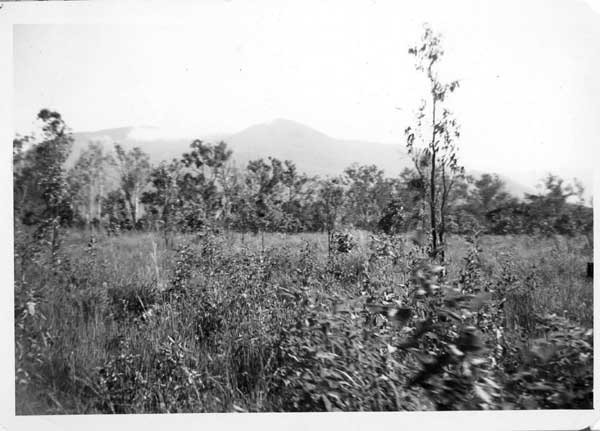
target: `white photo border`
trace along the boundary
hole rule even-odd
[[[0,291],[2,305],[0,335],[8,347],[0,357],[4,382],[0,391],[0,430],[42,429],[49,430],[85,429],[89,430],[152,429],[239,429],[282,430],[343,429],[347,431],[389,428],[393,429],[522,430],[576,430],[585,428],[600,429],[600,398],[598,390],[599,350],[597,334],[600,327],[599,314],[594,312],[594,327],[596,342],[594,348],[594,410],[417,412],[361,413],[250,413],[143,415],[15,416],[13,294],[12,169],[10,142],[14,138],[13,120],[13,24],[125,24],[133,22],[151,25],[185,22],[200,16],[213,8],[229,7],[235,13],[235,1],[116,1],[92,1],[0,2],[0,17],[0,138],[4,143],[1,155],[2,159],[0,201],[4,203],[2,213],[3,221],[0,236],[3,245],[1,252],[3,287]],[[257,8],[281,7],[281,0],[258,0],[252,3]],[[594,174],[594,192],[600,191],[600,177],[597,170]],[[302,2],[306,8],[317,7],[322,2],[311,0]],[[598,301],[598,280],[594,281],[594,302],[596,311]],[[600,15],[600,1],[590,1],[591,8]],[[343,0],[326,0],[343,8]],[[589,155],[600,161],[600,152],[596,146],[595,154]],[[599,217],[595,210],[593,223],[598,227]],[[597,228],[594,233],[595,244],[600,242]],[[553,1],[546,1],[547,7],[552,7]]]

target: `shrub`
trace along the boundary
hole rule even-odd
[[[522,406],[529,409],[539,408],[548,409],[566,408],[581,409],[591,409],[593,405],[593,330],[582,328],[564,318],[552,314],[539,319],[537,329],[541,337],[523,341],[515,340],[508,346],[504,369],[505,387],[505,398],[512,408]]]

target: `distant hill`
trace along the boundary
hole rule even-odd
[[[288,120],[280,119],[271,122],[252,126],[228,137],[227,141],[233,150],[235,160],[242,165],[253,159],[269,155],[281,159],[288,159],[294,161],[300,170],[310,174],[323,175],[335,175],[340,173],[352,163],[369,164],[374,164],[385,171],[387,175],[397,175],[406,167],[410,166],[411,162],[406,153],[400,147],[378,143],[353,140],[344,140],[336,139],[302,124]]]
[[[245,166],[249,160],[271,156],[281,159],[288,159],[294,161],[300,170],[313,175],[335,175],[341,173],[346,167],[355,162],[363,164],[376,164],[389,175],[397,174],[412,162],[400,147],[378,143],[349,140],[338,140],[302,124],[288,120],[279,119],[268,123],[251,126],[237,133],[197,137],[210,142],[224,140],[233,151],[233,159],[238,166]],[[118,143],[127,148],[138,146],[150,155],[152,162],[158,162],[178,157],[187,150],[194,138],[167,138],[159,136],[158,131],[150,127],[139,128],[124,127],[90,132],[74,132],[75,144],[72,155],[74,159],[90,141],[100,142],[111,148],[114,143]]]
[[[352,163],[367,164],[374,164],[383,169],[388,176],[397,176],[404,168],[412,166],[412,162],[403,147],[399,146],[365,141],[336,139],[305,125],[287,119],[277,119],[270,122],[251,126],[237,133],[196,137],[209,142],[224,140],[233,151],[233,158],[236,165],[240,167],[245,166],[249,160],[271,156],[283,160],[293,160],[301,171],[314,175],[326,176],[339,174]],[[71,158],[71,163],[87,145],[91,141],[102,143],[111,149],[114,143],[118,143],[127,148],[138,146],[148,153],[153,163],[157,163],[177,157],[187,150],[194,138],[168,138],[154,127],[125,127],[89,132],[78,132],[73,134],[75,142]],[[528,187],[503,177],[509,192],[517,196],[522,196],[524,192],[533,192],[534,188]],[[471,175],[480,176],[479,172],[470,169]]]

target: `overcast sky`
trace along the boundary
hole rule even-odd
[[[75,132],[132,125],[159,126],[161,134],[187,135],[238,131],[248,126],[282,117],[304,123],[332,136],[402,144],[404,129],[411,124],[414,112],[426,90],[424,78],[417,72],[406,49],[420,39],[424,21],[442,34],[446,53],[443,62],[442,78],[461,80],[461,88],[452,96],[451,105],[462,126],[461,157],[467,167],[503,173],[530,184],[548,170],[566,177],[579,176],[591,188],[595,149],[600,143],[600,16],[585,3],[573,0],[494,2],[444,0],[411,2],[346,2],[224,1],[148,12],[164,19],[161,23],[123,18],[117,24],[19,25],[14,29],[14,83],[15,125],[17,132],[28,132],[37,111],[43,106],[59,111]]]

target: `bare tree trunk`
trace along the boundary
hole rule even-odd
[[[127,191],[125,191],[125,197],[127,209],[129,210],[129,214],[132,220],[133,225],[135,226],[135,213],[133,200],[131,195],[132,194]]]
[[[96,180],[94,178],[89,186],[88,201],[88,205],[86,217],[86,226],[92,234],[94,232],[93,220],[94,216],[94,192],[95,188],[94,185]]]
[[[431,163],[430,186],[430,209],[432,245],[432,249],[431,254],[434,259],[437,254],[437,241],[436,198],[435,200],[436,188],[435,182],[436,176],[436,158],[437,154],[435,141],[436,135],[436,105],[435,94],[432,90],[433,98],[433,104],[432,123],[433,127],[431,149]]]
[[[134,217],[133,219],[134,229],[137,229],[137,225],[139,208],[139,201],[138,190],[134,191]]]
[[[446,179],[445,167],[442,163],[442,199],[440,207],[440,218],[439,243],[441,247],[441,257],[442,263],[445,259],[445,239],[444,239],[446,227],[446,209],[448,194],[449,191]]]
[[[426,204],[427,200],[425,184],[425,178],[422,174],[421,176],[422,182],[422,186],[420,190],[421,198],[421,206],[419,211],[420,225],[420,230],[424,233],[426,230]]]

